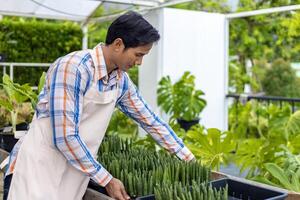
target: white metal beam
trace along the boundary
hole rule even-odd
[[[83,26],[82,27],[83,36],[82,41],[82,49],[88,49],[88,25],[87,24]]]
[[[148,7],[158,6],[159,4],[160,3],[155,1],[139,0],[100,0],[103,2],[113,3],[122,4],[132,5],[143,6],[150,6]]]
[[[194,0],[175,0],[164,3],[158,5],[158,6],[148,8],[140,9],[133,10],[142,14],[144,14],[152,10],[158,9],[161,8],[178,4],[183,3],[185,3],[193,1]],[[97,22],[99,23],[108,21],[113,20],[120,16],[126,12],[128,11],[126,10],[127,11],[119,12],[121,13],[105,16],[103,17],[93,18],[89,21],[93,22]]]
[[[103,2],[104,1],[100,2],[98,6],[93,10],[87,18],[83,21],[81,25],[82,27],[88,24],[93,15],[96,11],[103,3]]]
[[[228,19],[240,18],[245,17],[253,16],[257,15],[268,14],[282,12],[290,11],[294,10],[298,10],[300,9],[300,5],[294,5],[290,6],[286,6],[270,8],[266,9],[262,9],[258,10],[250,11],[235,13],[227,14],[224,16]]]
[[[13,12],[1,11],[0,9],[0,15],[9,16],[18,16],[22,17],[39,18],[50,19],[61,20],[65,20],[81,22],[82,21],[86,19],[82,17],[68,16],[60,16],[50,15],[46,15],[38,14],[38,15],[30,13],[23,13]]]
[[[10,62],[0,62],[0,66],[8,66],[12,65],[15,66],[30,67],[48,67],[53,63],[26,63]]]

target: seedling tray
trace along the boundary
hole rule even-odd
[[[222,179],[210,182],[213,188],[220,189],[225,188],[227,184],[228,186],[228,190],[229,200],[283,200],[287,197],[287,193],[275,190],[262,187],[261,186],[248,183],[228,178],[224,178],[226,179]]]
[[[218,190],[225,188],[227,184],[228,186],[228,200],[283,200],[287,197],[287,193],[272,189],[261,187],[263,186],[247,183],[243,181],[235,180],[229,178],[225,178],[223,179],[216,180],[210,182],[213,188],[214,188]],[[104,188],[91,181],[90,182],[88,187],[104,194],[107,194]],[[136,198],[135,200],[155,200],[155,196],[152,194],[153,195],[149,195]]]
[[[262,187],[258,185],[251,184],[240,181],[235,180],[228,178],[224,178],[226,179],[222,179],[210,182],[213,188],[214,188],[218,190],[225,188],[227,184],[228,186],[228,200],[283,200],[287,197],[287,193],[275,190]],[[135,199],[137,200],[155,200],[155,196],[153,195],[147,195],[149,196],[145,196],[137,198]]]
[[[155,196],[153,195],[146,195],[148,196],[144,196],[136,198],[135,200],[155,200]]]

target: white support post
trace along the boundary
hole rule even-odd
[[[82,28],[83,33],[82,44],[82,49],[88,49],[88,24],[85,24]]]
[[[14,74],[13,70],[14,72],[13,68],[13,64],[10,64],[10,79],[13,80],[13,72]]]
[[[229,120],[228,122],[229,106],[229,101],[226,97],[226,93],[227,95],[229,92],[229,28],[230,20],[225,18],[224,24],[225,22],[224,29],[224,55],[224,70],[225,68],[224,74],[224,78],[225,82],[224,83],[225,87],[224,106],[223,118],[224,130],[228,130],[228,126]]]

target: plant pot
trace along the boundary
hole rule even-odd
[[[17,125],[16,126],[16,130],[17,130],[15,134],[12,133],[12,126],[9,126],[2,128],[1,133],[1,138],[0,147],[8,152],[12,152],[11,151],[18,140],[21,136],[25,135],[28,129],[28,124],[26,123],[21,123]]]
[[[177,119],[177,121],[181,128],[182,128],[186,131],[187,131],[194,125],[198,124],[200,120],[200,118],[199,118],[192,120],[188,121],[181,119]]]
[[[24,122],[16,125],[16,130],[19,131],[26,131],[30,128],[29,127],[28,123]]]
[[[11,151],[16,143],[17,143],[18,139],[15,138],[13,134],[1,134],[2,136],[2,140],[0,146],[0,147],[8,152],[12,152]]]
[[[22,122],[24,123],[17,124],[16,127],[16,133],[15,131],[14,136],[17,140],[18,139],[25,135],[27,132],[29,128],[29,127],[28,123]]]
[[[237,180],[235,180],[228,178],[224,178],[226,179],[222,179],[210,182],[213,188],[217,189],[218,190],[224,188],[228,185],[228,195],[229,199],[237,199],[235,200],[249,199],[264,200],[262,199],[275,200],[283,200],[287,197],[287,193],[286,193],[263,187],[258,184],[252,184]]]

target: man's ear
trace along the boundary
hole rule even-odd
[[[114,51],[118,52],[122,52],[125,48],[125,46],[122,39],[120,38],[116,38],[113,43]]]

